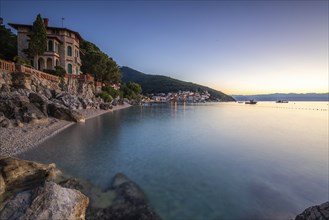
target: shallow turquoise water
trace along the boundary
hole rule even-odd
[[[249,105],[234,103],[222,103],[191,105],[162,105],[146,107],[135,107],[111,113],[89,120],[84,124],[77,124],[72,126],[46,141],[37,148],[20,155],[20,157],[48,163],[53,162],[60,168],[71,174],[88,180],[104,189],[108,188],[115,173],[122,172],[139,184],[148,196],[153,206],[164,219],[289,219],[309,206],[321,203],[328,200],[328,102],[296,102],[285,104],[261,102],[256,105]]]

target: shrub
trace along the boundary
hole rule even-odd
[[[57,76],[62,77],[64,77],[66,75],[66,71],[63,67],[59,66],[55,66],[55,68]]]
[[[43,69],[43,72],[53,75],[56,75],[56,71],[52,69]]]
[[[97,95],[102,98],[104,101],[105,102],[111,102],[113,99],[111,95],[105,91],[103,91]]]
[[[111,84],[106,84],[106,85],[102,87],[102,90],[106,92],[114,98],[116,98],[120,95],[119,91],[114,89]]]
[[[64,77],[66,75],[66,71],[63,67],[59,66],[55,66],[55,70],[51,69],[44,69],[43,72],[53,75],[61,77]]]
[[[30,61],[29,60],[19,56],[15,56],[13,59],[15,63],[23,65],[30,65]]]

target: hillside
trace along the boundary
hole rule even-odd
[[[233,95],[234,98],[238,101],[244,101],[252,99],[254,99],[258,101],[274,101],[278,100],[297,101],[329,101],[329,93],[307,93],[303,94],[291,93],[274,93],[276,94],[271,94],[251,95]]]
[[[143,90],[143,94],[159,93],[163,93],[183,91],[208,91],[208,92],[213,100],[219,99],[223,101],[236,101],[232,97],[225,94],[219,91],[212,89],[208,87],[189,82],[179,80],[169,77],[161,75],[152,75],[143,73],[125,66],[120,68],[122,75],[122,81],[126,83],[130,81],[135,82],[141,85]]]

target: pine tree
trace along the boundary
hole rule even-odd
[[[31,32],[30,33],[30,40],[28,48],[28,54],[31,58],[34,57],[38,58],[38,55],[41,55],[46,51],[47,47],[47,34],[46,29],[43,22],[42,18],[40,14],[38,14],[35,21],[34,21]]]
[[[4,25],[0,25],[0,58],[3,59],[12,60],[17,54],[17,39],[16,35],[13,34],[10,29],[5,28],[5,26]]]

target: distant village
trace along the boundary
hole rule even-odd
[[[176,102],[195,103],[203,103],[210,99],[210,95],[207,91],[203,92],[180,91],[179,91],[178,93],[163,93],[151,94],[149,95],[150,99],[149,102],[158,103]]]

